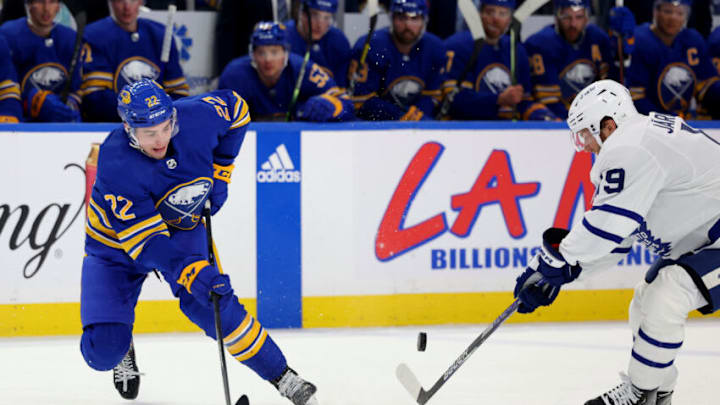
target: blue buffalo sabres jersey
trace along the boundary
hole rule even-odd
[[[9,46],[3,36],[4,35],[0,35],[0,123],[18,123],[22,118],[22,110],[20,93],[17,76],[13,65]]]
[[[165,26],[156,22],[141,18],[137,19],[137,32],[131,33],[124,30],[114,22],[111,16],[87,25],[83,38],[85,43],[81,57],[82,67],[82,90],[84,97],[83,110],[90,121],[119,121],[115,111],[117,93],[127,84],[146,78],[154,80],[161,84],[174,99],[188,95],[189,88],[179,63],[178,52],[172,40],[168,63],[160,62]]]
[[[700,104],[710,94],[716,98],[720,88],[719,76],[713,67],[703,38],[696,30],[689,28],[683,29],[675,38],[670,47],[666,45],[651,31],[649,23],[635,29],[636,48],[632,56],[632,63],[628,71],[628,85],[638,111],[645,114],[655,111],[683,116],[687,115],[693,96]]]
[[[350,45],[346,37],[342,31],[335,27],[330,27],[326,34],[319,40],[313,42],[310,54],[310,59],[332,77],[337,85],[342,88],[347,87],[347,74],[350,57]],[[288,21],[286,25],[291,48],[291,52],[302,55],[306,52],[307,47],[305,38],[298,31],[295,21]]]
[[[358,67],[366,36],[360,37],[355,44],[352,53],[350,74],[357,74],[357,81],[353,97],[358,117],[370,120],[380,120],[417,119],[405,113],[416,109],[422,112],[421,117],[432,118],[434,110],[440,99],[440,89],[445,77],[445,48],[438,36],[425,32],[407,55],[401,53],[394,44],[388,27],[375,32],[370,41],[370,48],[363,66]]]
[[[160,243],[150,244],[154,238],[168,238],[176,232],[193,229],[201,219],[203,207],[216,181],[227,181],[228,175],[222,172],[231,169],[232,162],[240,149],[250,117],[247,104],[238,94],[228,90],[219,90],[205,94],[186,98],[176,101],[178,133],[171,139],[167,154],[163,159],[150,158],[130,145],[128,136],[122,126],[113,130],[100,147],[97,175],[87,210],[85,254],[101,257],[115,263],[130,265],[145,271],[158,266],[147,262],[151,257],[184,256],[182,252],[158,252],[143,254],[147,246],[168,246]],[[167,262],[177,264],[186,257],[171,258]],[[178,269],[172,269],[161,269],[170,272]]]
[[[250,105],[250,111],[255,121],[270,121],[284,119],[290,104],[294,88],[303,60],[301,56],[289,52],[287,65],[282,72],[278,81],[273,87],[269,88],[262,83],[256,70],[252,65],[251,56],[245,56],[232,60],[224,70],[220,78],[218,87],[222,89],[231,89],[242,95]],[[352,118],[352,104],[348,98],[329,75],[310,59],[307,66],[298,97],[296,111],[301,111],[303,103],[312,97],[326,95],[337,104],[335,118],[340,121]]]
[[[79,69],[71,79],[69,71],[73,55],[76,36],[76,32],[66,26],[57,24],[52,29],[48,38],[41,37],[31,31],[26,16],[18,19],[7,22],[0,27],[0,32],[7,38],[12,54],[12,59],[20,81],[20,88],[22,96],[29,118],[35,118],[33,112],[42,108],[42,103],[37,101],[41,96],[35,97],[34,101],[32,95],[38,94],[34,90],[47,91],[59,95],[65,87],[69,79],[72,83],[70,96],[79,104],[81,100],[78,91],[80,83]]]
[[[577,93],[591,83],[598,80],[607,78],[609,67],[612,66],[609,36],[595,25],[589,24],[586,29],[581,39],[575,44],[568,43],[557,31],[554,25],[547,26],[527,39],[524,45],[530,58],[531,70],[532,96],[538,101],[546,105],[560,118],[567,119],[567,109]]]
[[[708,51],[711,58],[714,66],[720,76],[720,27],[716,27],[712,32],[708,38]]]
[[[506,106],[498,106],[497,101],[498,97],[512,82],[510,58],[510,40],[508,35],[501,37],[497,45],[484,45],[479,53],[474,67],[465,77],[461,85],[461,91],[454,96],[450,109],[451,118],[466,120],[493,120],[513,118],[513,109]],[[522,85],[524,92],[522,100],[517,106],[517,111],[522,119],[535,119],[542,120],[555,117],[544,104],[533,102],[530,93],[530,70],[526,52],[522,44],[517,44],[516,71],[517,84]],[[445,83],[446,87],[455,86],[459,77],[470,59],[474,46],[473,40],[469,30],[454,34],[446,40],[450,80]]]

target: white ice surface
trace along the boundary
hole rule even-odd
[[[558,324],[503,325],[472,356],[428,404],[579,405],[619,383],[618,371],[627,369],[631,340],[626,323]],[[216,343],[200,333],[184,334],[136,335],[135,344],[139,366],[144,374],[138,399],[134,401],[123,400],[114,389],[110,372],[96,372],[86,366],[79,351],[77,337],[45,338],[0,338],[0,405],[87,405],[92,404],[179,405],[224,404]],[[413,401],[395,378],[395,368],[400,361],[407,363],[427,390],[486,325],[457,326],[345,329],[274,330],[270,333],[284,351],[291,366],[318,386],[320,405],[413,405]],[[674,404],[717,405],[720,370],[720,321],[715,319],[689,321],[684,345],[676,361],[680,370],[680,377],[673,400]],[[272,386],[228,356],[228,364],[233,402],[243,393],[248,393],[252,405],[289,405],[288,401],[280,397]],[[416,352],[416,335],[422,330],[428,333],[427,351]]]

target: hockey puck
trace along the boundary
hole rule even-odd
[[[427,336],[425,332],[419,332],[417,340],[417,350],[422,352],[425,351],[427,342]]]

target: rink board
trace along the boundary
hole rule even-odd
[[[228,202],[214,220],[214,232],[224,270],[232,276],[234,290],[244,305],[267,327],[336,327],[489,322],[512,301],[514,281],[537,249],[543,230],[550,226],[569,226],[579,219],[594,192],[586,175],[593,157],[573,153],[566,128],[556,123],[442,123],[364,123],[329,125],[297,124],[252,124],[236,163]],[[20,125],[3,126],[0,140],[0,254],[0,335],[79,334],[80,271],[83,253],[85,172],[83,166],[92,142],[101,141],[113,125]],[[515,322],[625,319],[632,288],[655,257],[637,245],[624,263],[599,275],[585,277],[568,286],[553,306],[528,316],[510,318]],[[197,330],[182,315],[166,284],[152,276],[145,283],[138,308],[137,332]],[[720,131],[720,123],[697,123],[709,131]]]

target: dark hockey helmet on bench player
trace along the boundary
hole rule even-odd
[[[130,145],[135,148],[140,149],[139,143],[135,134],[135,129],[154,126],[170,120],[173,128],[172,133],[173,137],[178,132],[177,113],[172,100],[156,81],[145,78],[125,86],[119,93],[117,110],[118,114],[125,125],[126,131],[130,139]]]
[[[333,14],[337,11],[338,5],[338,0],[303,0],[302,3],[304,6],[310,9],[318,10],[326,12]]]
[[[390,13],[397,13],[406,14],[411,16],[420,15],[426,17],[428,13],[426,1],[424,0],[392,0],[390,7]]]

